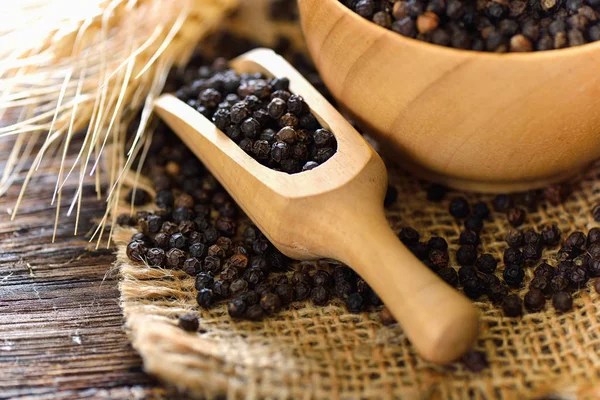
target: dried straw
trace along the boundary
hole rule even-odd
[[[143,157],[149,146],[152,102],[161,93],[171,66],[185,64],[199,41],[215,28],[227,13],[237,5],[237,0],[21,0],[7,5],[0,19],[0,116],[11,123],[0,128],[0,138],[13,137],[14,145],[0,177],[0,196],[15,182],[22,179],[21,192],[11,214],[14,218],[28,186],[43,160],[59,156],[60,162],[53,201],[56,206],[55,228],[59,221],[63,188],[68,179],[78,179],[79,187],[71,200],[67,216],[75,210],[78,220],[82,196],[81,187],[89,175],[95,177],[97,197],[106,196],[107,209],[94,236],[99,242],[120,194],[122,178],[128,175],[135,157]],[[70,165],[64,164],[74,136],[80,132],[85,136],[75,161]],[[126,128],[141,109],[140,124],[131,142],[125,143]],[[101,175],[100,156],[111,145],[111,165],[107,166],[106,177]],[[29,168],[24,177],[19,174]],[[105,181],[110,185],[103,191]]]

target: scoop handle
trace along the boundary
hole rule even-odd
[[[382,212],[369,215],[354,216],[346,222],[350,224],[345,232],[340,232],[336,236],[343,239],[330,244],[337,254],[336,258],[350,266],[362,276],[377,293],[402,327],[407,336],[422,357],[430,361],[441,364],[455,360],[470,348],[477,336],[478,330],[478,314],[473,304],[456,290],[445,283],[411,253],[399,240],[389,226]]]

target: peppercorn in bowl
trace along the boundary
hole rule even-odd
[[[565,178],[582,169],[600,155],[600,140],[596,131],[600,126],[600,114],[595,111],[600,105],[600,76],[596,73],[600,44],[595,42],[557,50],[503,53],[452,48],[405,36],[385,27],[362,16],[337,0],[299,0],[302,24],[310,52],[322,77],[335,98],[360,124],[386,144],[391,157],[420,176],[451,186],[486,192],[512,191],[540,187]],[[425,14],[421,29],[428,29],[435,25],[435,16]],[[416,30],[419,17],[428,12],[425,2],[417,2],[424,9],[416,18]],[[507,50],[512,41],[503,39]]]

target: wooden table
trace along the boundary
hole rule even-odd
[[[129,344],[123,329],[123,318],[120,310],[116,274],[111,268],[114,258],[112,249],[95,250],[84,236],[94,225],[92,218],[103,215],[104,202],[96,200],[93,184],[86,184],[80,222],[80,235],[73,236],[75,218],[65,216],[75,185],[68,186],[63,199],[63,205],[56,241],[52,245],[52,237],[55,209],[50,205],[55,183],[55,172],[43,171],[38,180],[32,183],[22,204],[17,219],[10,221],[9,212],[14,206],[22,180],[12,187],[4,197],[0,197],[0,398],[39,399],[101,398],[114,399],[153,399],[170,397],[168,391],[142,371],[141,359]],[[3,169],[11,144],[5,140],[0,142],[0,173]]]

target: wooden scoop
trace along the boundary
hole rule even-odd
[[[320,123],[335,135],[339,146],[335,155],[316,169],[292,175],[272,170],[260,164],[248,155],[200,113],[172,95],[164,95],[155,102],[156,112],[200,159],[271,242],[287,256],[301,260],[332,258],[349,265],[361,275],[383,300],[423,358],[438,363],[450,362],[464,353],[476,338],[478,329],[477,313],[471,302],[441,280],[406,249],[390,228],[384,214],[383,201],[387,186],[387,173],[382,159],[336,110],[285,60],[270,50],[258,49],[245,54],[232,61],[232,68],[238,72],[261,73],[271,76],[289,78],[291,91],[303,96]]]

